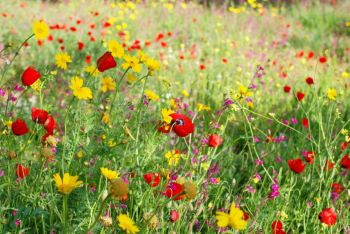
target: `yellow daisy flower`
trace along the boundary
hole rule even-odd
[[[118,178],[119,176],[117,172],[112,170],[110,170],[107,168],[101,167],[100,170],[102,175],[108,179],[108,180],[112,180]]]
[[[139,232],[139,228],[135,225],[134,221],[126,215],[124,214],[119,214],[117,218],[118,222],[118,226],[128,234],[134,234]]]
[[[102,92],[113,91],[114,91],[116,87],[116,83],[114,81],[111,77],[104,77],[102,80],[102,84],[101,88]]]
[[[110,52],[111,52],[113,57],[120,58],[122,58],[124,55],[124,49],[122,45],[116,41],[114,40],[110,40],[108,44],[108,48]]]
[[[91,89],[87,87],[83,87],[83,79],[79,78],[80,77],[76,77],[78,76],[72,78],[70,88],[72,89],[73,93],[73,95],[77,97],[78,99],[89,100],[87,99],[92,99],[92,93]]]
[[[170,109],[162,109],[161,112],[163,117],[163,121],[169,124],[171,123],[172,117],[171,119],[170,114],[176,113]]]
[[[83,182],[82,181],[78,181],[78,176],[72,176],[68,173],[65,173],[62,180],[61,176],[57,173],[56,173],[53,178],[56,184],[57,190],[61,193],[66,195],[70,194],[73,190],[83,184]]]
[[[157,94],[150,90],[145,90],[145,94],[150,100],[155,101],[159,100],[159,96]]]
[[[43,21],[35,21],[32,26],[32,30],[34,35],[36,39],[41,40],[42,40],[46,39],[49,34],[49,28],[47,24]]]
[[[332,88],[330,90],[329,88],[327,92],[327,96],[330,100],[334,100],[335,101],[337,96],[337,92],[336,89]]]
[[[66,70],[68,66],[67,67],[67,63],[71,63],[72,61],[71,57],[65,52],[60,53],[56,54],[55,58],[56,62],[56,64],[58,67],[63,69]]]
[[[134,72],[139,73],[140,73],[142,68],[140,62],[139,64],[139,59],[136,57],[128,55],[124,56],[124,58],[125,62],[122,64],[122,68],[126,70],[126,69],[131,68]]]
[[[222,212],[217,211],[216,214],[217,225],[220,227],[225,227],[230,226],[237,230],[241,230],[245,229],[247,225],[247,221],[245,220],[244,219],[244,215],[243,211],[238,208],[237,209],[234,203],[231,206],[229,214]]]

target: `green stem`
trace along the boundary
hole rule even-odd
[[[98,220],[99,220],[99,218],[102,213],[104,207],[106,203],[109,199],[111,196],[111,194],[110,194],[103,200],[97,215],[94,221],[91,226],[90,225],[85,233],[87,233],[91,230],[92,230],[95,225],[96,225]]]
[[[69,233],[67,232],[68,226],[68,203],[67,205],[68,201],[68,195],[64,195],[63,200],[63,233]]]

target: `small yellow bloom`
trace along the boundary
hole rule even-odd
[[[283,211],[282,210],[280,214],[282,218],[283,219],[288,219],[288,215]]]
[[[182,90],[182,92],[181,92],[183,96],[188,97],[189,95],[189,94],[186,90]]]
[[[197,107],[198,111],[203,111],[201,110],[209,111],[210,109],[211,108],[203,104],[199,103],[198,102]]]
[[[66,195],[70,194],[73,190],[83,184],[83,182],[82,181],[78,181],[78,176],[72,176],[68,173],[65,173],[62,180],[61,176],[57,173],[54,176],[54,180],[56,184],[57,190],[61,193]]]
[[[139,228],[135,225],[134,221],[128,217],[128,216],[124,214],[119,214],[117,218],[118,222],[118,226],[128,234],[134,234],[139,232]]]
[[[247,225],[247,221],[245,220],[244,219],[244,215],[243,211],[236,207],[234,203],[231,206],[229,214],[222,212],[217,211],[216,214],[217,225],[220,227],[225,227],[230,226],[237,230],[243,230],[245,229]]]
[[[114,91],[116,87],[116,83],[114,81],[111,77],[104,77],[102,80],[102,84],[101,88],[102,92],[113,91]]]
[[[172,119],[170,116],[170,114],[176,113],[170,109],[162,109],[161,112],[163,117],[163,121],[169,124],[170,124],[170,123]]]
[[[337,93],[336,89],[332,88],[330,89],[328,89],[327,93],[327,97],[331,100],[336,100],[337,94]]]
[[[113,57],[120,58],[122,58],[124,55],[124,49],[122,45],[116,41],[114,40],[110,40],[108,44],[108,48],[110,52],[111,52]]]
[[[81,150],[76,153],[76,157],[79,159],[83,158],[84,154],[85,153]]]
[[[122,64],[122,68],[126,70],[126,69],[131,68],[134,72],[139,73],[140,73],[142,68],[140,62],[139,64],[139,59],[136,57],[128,55],[124,56],[124,61],[126,61]]]
[[[146,90],[145,93],[145,94],[150,100],[155,101],[159,100],[159,96],[157,94],[150,90]]]
[[[131,84],[137,81],[136,75],[135,77],[134,75],[130,73],[128,74],[127,75],[126,81],[130,84]]]
[[[151,74],[153,74],[154,71],[158,71],[160,68],[160,64],[157,60],[150,58],[146,60],[145,63],[148,69],[148,72]]]
[[[90,65],[92,66],[88,66],[84,68],[84,71],[92,75],[92,76],[96,76],[100,73],[97,68],[96,66]]]
[[[110,117],[108,113],[104,112],[102,118],[102,122],[106,124],[108,124],[110,121]]]
[[[168,161],[168,164],[171,166],[176,166],[179,162],[180,156],[181,156],[179,152],[175,150],[170,151],[166,152],[165,157]]]
[[[83,87],[83,79],[80,78],[76,76],[72,78],[70,88],[72,89],[73,93],[73,95],[77,97],[78,99],[89,100],[87,99],[92,99],[92,94],[91,89],[87,87]]]
[[[115,179],[119,177],[118,173],[116,171],[110,170],[107,168],[101,167],[100,170],[101,170],[101,174],[109,180],[111,180]]]
[[[71,57],[65,52],[60,53],[56,54],[55,58],[56,62],[56,64],[58,67],[63,69],[66,70],[68,66],[67,67],[67,63],[71,63],[72,61]]]
[[[40,91],[42,87],[42,81],[39,79],[33,83],[30,87],[37,92],[41,92]]]
[[[43,40],[46,39],[49,34],[49,28],[47,24],[43,21],[35,21],[33,24],[32,28],[35,38],[39,40]]]

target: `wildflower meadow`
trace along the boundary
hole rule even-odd
[[[191,1],[159,0],[112,1],[94,0],[1,0],[0,8],[0,233],[129,233],[158,233],[181,234],[195,233],[350,234],[350,223],[350,1],[338,0],[236,0]]]

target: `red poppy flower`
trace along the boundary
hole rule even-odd
[[[343,142],[342,144],[341,142],[341,150],[343,151],[348,147],[348,143],[347,142]]]
[[[325,56],[321,56],[319,59],[319,62],[322,63],[326,63],[327,62],[327,58]]]
[[[18,118],[15,122],[13,122],[11,126],[12,130],[12,131],[14,134],[19,136],[24,135],[29,132],[29,130],[26,124],[23,120]]]
[[[305,157],[305,161],[309,163],[310,164],[312,164],[316,154],[314,153],[316,152],[310,152],[312,151],[308,152],[307,153]]]
[[[194,132],[195,127],[190,118],[182,114],[177,113],[173,113],[168,116],[172,117],[171,126],[172,124],[172,129],[176,134],[177,136],[181,137],[185,137],[190,134]]]
[[[29,67],[23,72],[22,77],[22,81],[23,85],[28,86],[29,86],[36,82],[41,76],[41,74],[32,67]]]
[[[320,212],[318,217],[321,222],[327,224],[329,226],[335,225],[337,216],[336,213],[330,208],[325,208]]]
[[[102,72],[109,69],[113,68],[117,66],[117,64],[115,60],[111,54],[111,52],[105,52],[97,61],[97,66],[99,71]]]
[[[314,81],[312,77],[307,77],[305,80],[308,85],[313,85],[314,83]]]
[[[48,117],[48,112],[44,110],[33,107],[32,109],[31,116],[33,121],[38,123],[39,124],[44,124]]]
[[[29,175],[30,169],[20,164],[17,164],[16,167],[16,173],[17,177],[21,178],[22,179]]]
[[[152,187],[156,187],[160,182],[160,175],[159,173],[155,173],[151,172],[153,173],[148,173],[143,176],[144,180],[145,178],[146,183],[150,185]]]
[[[305,94],[301,92],[297,92],[297,97],[298,101],[302,101],[304,99],[305,95]]]
[[[308,59],[312,59],[314,56],[314,52],[310,51],[308,54]]]
[[[332,192],[338,193],[338,194],[342,192],[344,189],[344,188],[341,184],[337,183],[333,183],[332,186]]]
[[[285,93],[289,93],[291,89],[291,87],[287,85],[286,86],[285,85],[283,89]]]
[[[79,51],[83,50],[84,46],[84,43],[82,42],[78,42],[78,50],[81,50]]]
[[[201,69],[199,70],[205,70],[206,68],[207,67],[203,64],[200,64],[199,68]]]
[[[243,210],[243,220],[248,221],[249,217],[249,215],[245,212]]]
[[[302,118],[302,123],[303,127],[307,129],[309,126],[309,120],[306,118]]]
[[[179,218],[180,217],[179,213],[175,210],[171,210],[170,213],[170,221],[172,222],[176,222]]]
[[[326,160],[325,167],[326,170],[329,171],[333,169],[334,167],[334,163],[328,160]]]
[[[345,168],[349,170],[350,170],[350,159],[349,155],[345,154],[347,155],[344,155],[340,161],[340,163],[341,167]]]
[[[48,117],[44,124],[44,127],[47,132],[51,134],[53,134],[54,129],[56,129],[57,125],[57,124],[54,118],[50,115],[48,115]]]
[[[92,63],[91,62],[91,56],[89,55],[88,54],[85,58],[85,62],[88,64]]]
[[[277,221],[273,221],[271,227],[272,229],[272,233],[275,234],[285,234],[285,232],[283,230],[283,225],[281,221],[279,220],[275,220]]]
[[[163,193],[166,197],[171,198],[174,200],[180,200],[184,198],[185,197],[184,193],[183,195],[181,195],[183,191],[183,187],[182,185],[175,182],[171,182],[167,187],[164,193]]]
[[[220,146],[223,142],[223,138],[218,135],[214,134],[212,134],[209,136],[208,145],[210,147],[216,147]]]
[[[303,172],[305,168],[305,165],[304,165],[302,160],[300,159],[290,159],[292,160],[288,160],[288,165],[290,169],[294,172],[298,174]]]

